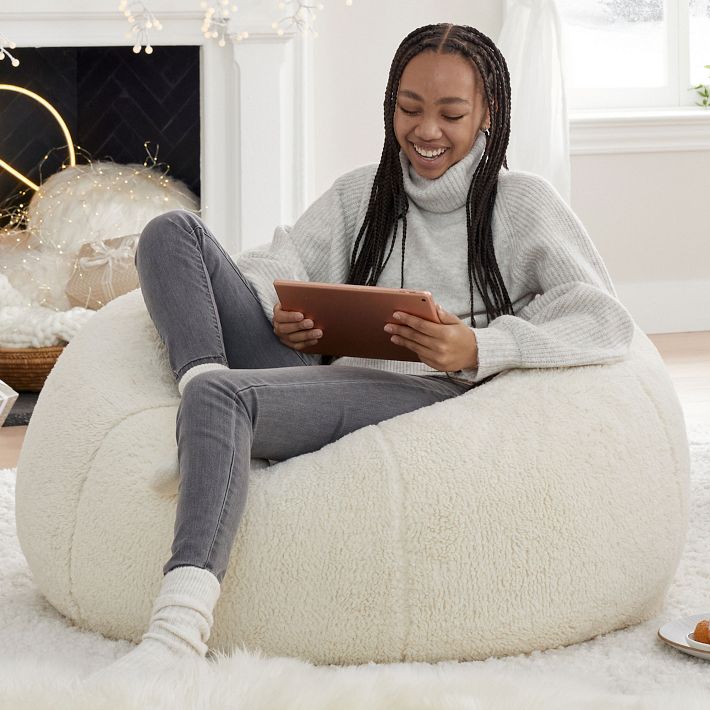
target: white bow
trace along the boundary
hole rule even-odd
[[[79,258],[78,263],[82,269],[108,265],[108,282],[110,283],[112,279],[112,267],[115,260],[125,260],[133,258],[133,249],[136,240],[134,239],[115,248],[111,248],[106,245],[104,241],[100,240],[90,243],[95,253],[92,255]]]

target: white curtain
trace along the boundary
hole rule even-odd
[[[558,9],[554,0],[507,0],[503,25],[497,45],[505,58],[511,78],[511,134],[507,155],[509,169],[532,172],[543,176],[551,182],[566,202],[570,204],[570,175],[569,130],[563,68],[562,32]]]

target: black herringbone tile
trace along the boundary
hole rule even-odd
[[[199,196],[200,192],[200,66],[199,47],[157,46],[152,55],[134,54],[128,46],[97,48],[17,48],[16,55],[22,64],[13,69],[8,62],[0,63],[0,82],[20,85],[38,93],[54,105],[68,125],[74,142],[88,152],[94,160],[111,159],[118,163],[143,163],[148,157],[143,144],[149,140],[152,154],[159,145],[158,160],[170,166],[169,175],[182,180]],[[0,156],[32,180],[40,184],[40,162],[51,151],[41,170],[43,180],[57,171],[67,156],[63,135],[48,111],[26,97],[10,92],[0,92]],[[11,202],[17,195],[22,183],[0,170],[0,204]]]

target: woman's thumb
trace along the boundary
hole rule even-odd
[[[455,316],[444,309],[441,305],[437,305],[437,311],[439,318],[442,323],[452,323],[458,320]]]

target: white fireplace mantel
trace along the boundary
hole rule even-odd
[[[233,31],[249,31],[249,38],[223,47],[202,36],[199,0],[158,1],[145,3],[164,25],[161,32],[152,32],[151,40],[157,54],[161,45],[201,46],[201,191],[203,219],[230,254],[270,241],[276,224],[292,224],[305,208],[312,183],[311,139],[309,115],[311,103],[310,75],[311,51],[309,37],[291,34],[278,36],[271,26],[270,3],[257,0],[240,0]],[[3,0],[0,12],[0,31],[20,47],[133,45],[124,35],[131,27],[118,9],[118,1],[94,0],[87,2],[64,0]]]

